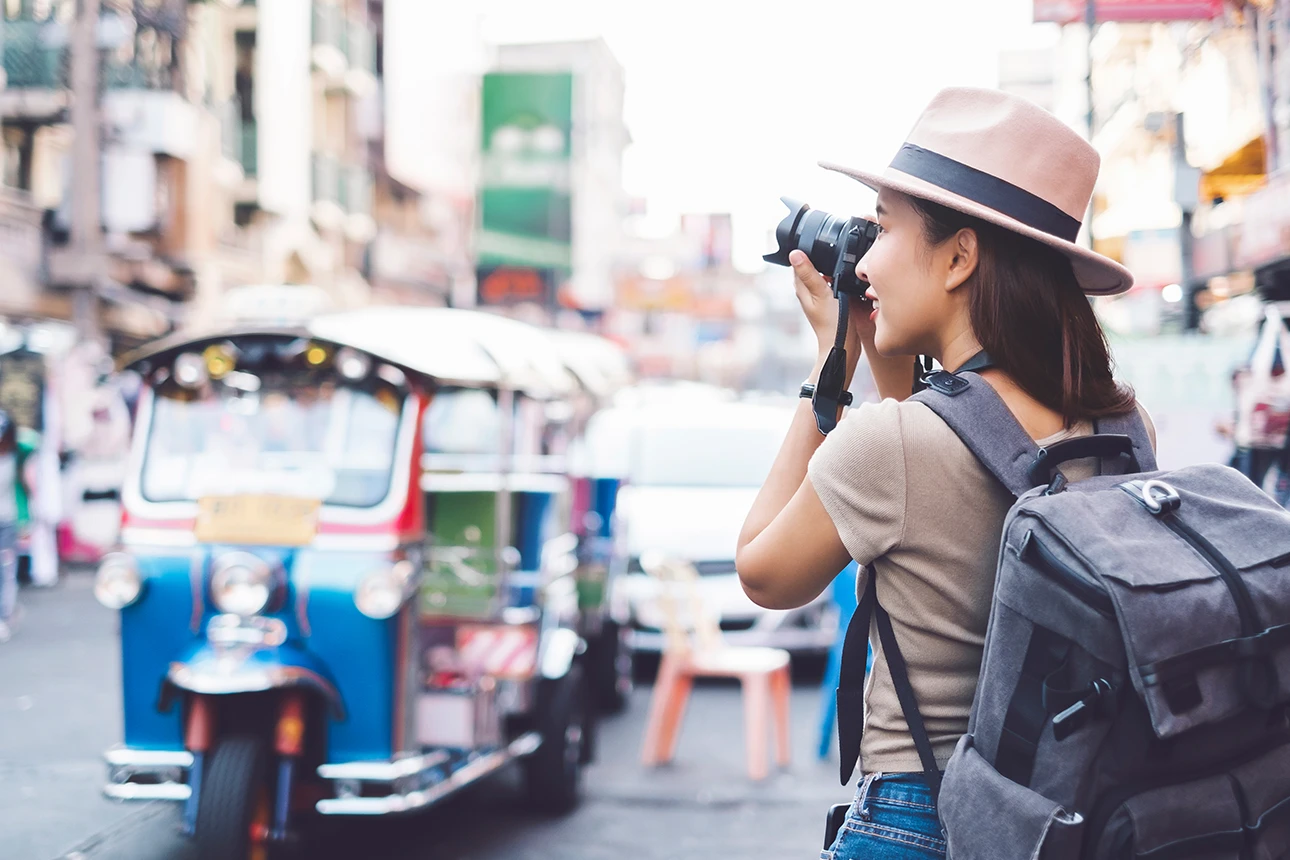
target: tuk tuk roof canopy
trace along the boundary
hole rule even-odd
[[[554,333],[517,320],[483,312],[458,309],[380,306],[322,314],[295,326],[245,324],[221,329],[184,331],[149,344],[123,357],[121,367],[129,367],[163,354],[181,351],[186,346],[240,336],[270,334],[315,338],[341,346],[348,346],[442,383],[518,389],[539,397],[563,396],[573,391],[578,383],[564,361]]]
[[[631,383],[632,375],[629,361],[625,352],[619,345],[608,339],[586,332],[556,330],[550,333],[561,361],[569,368],[583,388],[595,398],[605,398]]]

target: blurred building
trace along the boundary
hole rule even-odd
[[[622,224],[628,206],[622,183],[622,155],[630,140],[623,118],[624,70],[602,39],[582,41],[499,45],[494,48],[490,72],[483,77],[481,100],[481,164],[477,245],[480,305],[525,305],[533,318],[555,320],[561,308],[575,310],[594,322],[614,301],[614,274],[623,241]]]
[[[161,334],[178,318],[180,305],[194,294],[194,270],[186,249],[195,227],[185,216],[188,203],[203,181],[199,166],[208,155],[197,110],[183,67],[188,18],[186,3],[138,4],[137,14],[106,5],[94,36],[100,91],[98,103],[102,131],[96,166],[102,182],[95,217],[103,229],[100,247],[86,250],[69,244],[74,218],[70,80],[75,4],[69,0],[19,0],[5,4],[3,30],[4,67],[7,85],[0,97],[0,121],[5,142],[5,188],[42,212],[43,233],[22,238],[24,261],[39,256],[38,290],[26,290],[5,309],[9,318],[73,318],[80,288],[92,285],[102,307],[99,322],[117,337],[136,341]]]
[[[1127,296],[1098,301],[1109,326],[1129,333],[1195,326],[1195,316],[1188,311],[1190,294],[1217,274],[1230,275],[1200,298],[1206,306],[1249,288],[1254,279],[1232,267],[1215,266],[1213,244],[1203,237],[1213,222],[1211,177],[1239,169],[1284,120],[1269,110],[1277,83],[1265,70],[1267,34],[1278,27],[1268,22],[1280,0],[1253,3],[1218,0],[1107,2],[1097,4],[1099,20],[1090,42],[1083,2],[1034,0],[1035,20],[1064,24],[1050,49],[1001,57],[1000,85],[1045,105],[1081,133],[1089,133],[1089,65],[1091,61],[1092,122],[1091,139],[1103,160],[1094,200],[1091,233],[1095,249],[1127,265],[1135,273],[1135,288]],[[1263,167],[1256,181],[1239,177],[1246,189],[1262,183]]]
[[[204,30],[206,87],[220,110],[226,157],[219,175],[225,205],[217,206],[215,251],[207,259],[195,316],[217,315],[227,288],[257,283],[317,286],[335,308],[367,303],[374,298],[374,280],[401,300],[415,300],[418,288],[440,304],[445,286],[415,277],[407,290],[388,260],[399,255],[389,246],[419,228],[419,195],[391,178],[384,169],[382,30],[383,3],[376,0],[275,0],[263,3],[245,2],[223,12],[208,3]]]
[[[4,239],[15,245],[2,313],[12,318],[75,319],[78,295],[94,294],[92,318],[115,349],[157,336],[188,320],[207,320],[224,312],[228,290],[249,285],[312,284],[310,302],[342,307],[371,301],[446,304],[457,279],[474,279],[470,263],[471,202],[454,206],[390,170],[384,78],[384,0],[140,0],[132,3],[104,0],[95,35],[99,76],[97,111],[100,195],[83,194],[75,144],[71,70],[78,3],[73,0],[11,0],[4,5],[3,47],[6,87],[0,94],[4,142],[4,180],[0,216],[13,222]],[[102,231],[90,254],[73,237],[88,208]]]
[[[1256,60],[1261,124],[1245,141],[1239,141],[1208,163],[1200,184],[1200,208],[1196,219],[1195,281],[1201,306],[1212,305],[1225,296],[1255,288],[1262,297],[1277,300],[1290,299],[1290,3],[1280,0],[1252,0],[1238,4],[1238,13],[1249,35],[1250,50]]]
[[[628,231],[615,273],[615,301],[605,320],[605,332],[627,345],[641,376],[689,378],[731,387],[756,386],[772,346],[767,335],[767,305],[758,277],[735,269],[731,256],[732,227],[729,213],[691,213],[682,216],[675,230],[663,236],[644,236]],[[793,296],[790,279],[787,294]]]

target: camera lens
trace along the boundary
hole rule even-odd
[[[776,226],[777,251],[762,257],[768,262],[789,267],[788,253],[795,249],[803,251],[818,271],[835,277],[834,290],[838,292],[862,294],[866,285],[855,276],[854,265],[868,249],[876,236],[876,225],[864,219],[838,217],[822,210],[814,210],[805,204],[784,196],[781,201],[789,208],[789,214]]]

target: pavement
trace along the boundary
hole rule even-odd
[[[564,819],[547,819],[525,811],[516,773],[507,771],[424,814],[400,820],[324,821],[307,841],[302,857],[482,860],[505,857],[509,860],[667,860],[705,856],[737,856],[748,860],[818,856],[826,807],[849,798],[853,789],[838,786],[836,762],[816,759],[819,666],[800,680],[793,693],[793,765],[753,784],[744,773],[741,697],[734,684],[708,683],[697,688],[687,712],[674,764],[650,770],[637,763],[650,689],[638,689],[625,713],[601,722],[599,761],[586,771],[584,803]],[[178,808],[170,804],[115,804],[99,794],[105,775],[100,754],[120,738],[119,665],[116,617],[93,600],[88,572],[66,574],[55,589],[23,589],[20,599],[27,611],[12,641],[0,646],[0,860],[188,860],[196,856],[191,844],[178,835]]]

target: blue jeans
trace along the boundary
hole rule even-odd
[[[833,845],[820,855],[821,860],[941,860],[946,857],[946,845],[932,801],[931,793],[921,774],[913,773],[867,774],[862,780],[850,809]]]

